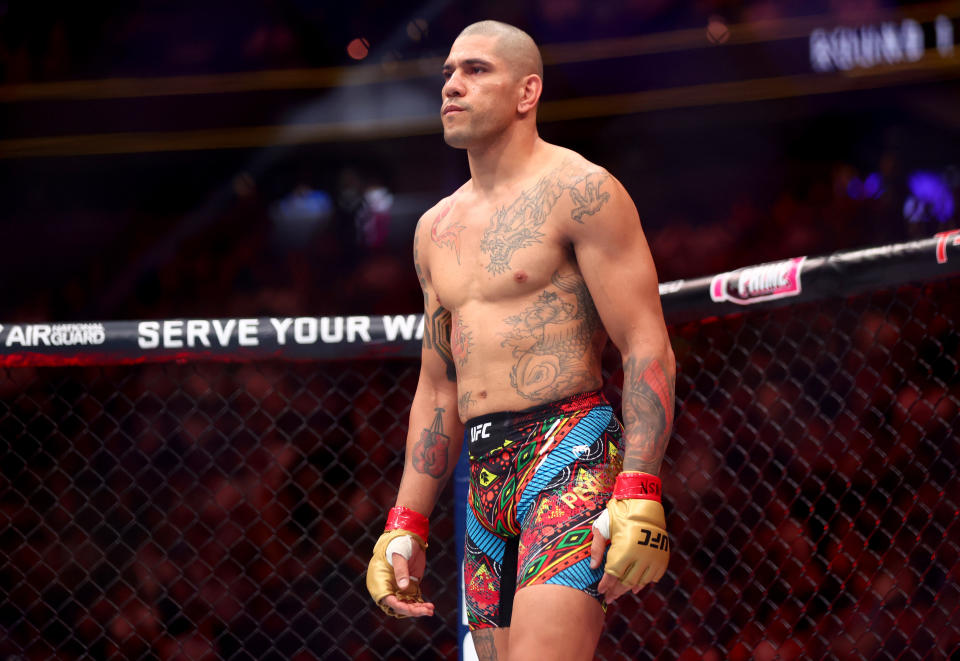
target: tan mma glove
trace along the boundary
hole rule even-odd
[[[429,528],[427,518],[412,509],[401,507],[395,507],[390,510],[384,532],[376,542],[366,575],[366,586],[372,598],[385,613],[398,618],[405,617],[382,602],[387,595],[394,595],[401,601],[412,603],[423,603],[421,592],[419,577],[410,576],[410,581],[406,589],[401,589],[396,581],[392,560],[393,553],[397,553],[409,560],[411,555],[413,542],[418,544],[421,549],[426,550]]]
[[[661,501],[661,482],[656,476],[639,472],[622,472],[617,478],[613,496],[608,502],[606,508],[592,525],[597,532],[610,542],[604,569],[605,573],[612,575],[631,588],[658,581],[666,571],[669,559],[669,536],[665,529],[665,516]]]

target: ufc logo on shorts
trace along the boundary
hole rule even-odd
[[[653,531],[643,528],[641,530],[641,538],[638,542],[638,545],[642,545],[660,549],[661,550],[669,550],[669,540],[668,535],[664,532],[658,532],[654,537]]]
[[[492,424],[488,422],[482,425],[473,426],[470,430],[471,438],[471,442],[474,442],[481,438],[490,438],[489,428]]]

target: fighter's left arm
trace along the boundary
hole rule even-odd
[[[604,561],[604,573],[597,589],[609,603],[628,591],[638,592],[644,585],[662,578],[669,560],[669,544],[658,476],[672,428],[674,407],[675,361],[662,313],[656,272],[635,205],[621,184],[603,170],[581,179],[571,188],[570,237],[581,272],[608,334],[622,354],[624,375],[622,406],[625,434],[623,472],[619,474],[607,507],[595,524],[591,553],[591,567],[598,568]],[[609,539],[610,546],[604,559],[604,550]]]
[[[625,453],[623,470],[658,475],[671,432],[674,408],[675,360],[667,333],[659,296],[657,274],[635,205],[623,186],[605,170],[599,170],[572,184],[570,195],[573,203],[567,225],[579,267],[605,328],[622,355],[624,374],[622,411],[625,430]]]

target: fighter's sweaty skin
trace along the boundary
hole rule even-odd
[[[539,403],[558,399],[589,379],[594,336],[601,323],[584,281],[578,274],[562,275],[558,270],[550,280],[554,287],[544,290],[532,305],[525,308],[518,314],[503,319],[513,329],[504,336],[501,346],[510,348],[516,361],[510,376],[511,384],[518,394],[526,399]]]
[[[431,228],[431,239],[436,245],[452,248],[456,255],[457,263],[460,264],[460,235],[465,226],[461,224],[454,219],[448,219],[448,215],[455,204],[456,193],[451,196],[441,212],[433,222]]]
[[[600,383],[599,354],[604,338],[600,320],[566,234],[566,224],[588,224],[611,199],[609,173],[581,159],[567,159],[519,190],[506,202],[495,205],[483,221],[483,207],[489,205],[472,191],[469,183],[438,205],[436,215],[429,223],[429,242],[420,247],[429,251],[431,278],[439,296],[453,311],[450,329],[451,346],[436,348],[456,373],[460,387],[458,410],[461,418],[482,413],[481,408],[495,410],[498,402],[510,411],[597,387]],[[430,339],[436,338],[439,328],[434,316],[429,320]],[[477,391],[488,391],[491,397],[478,408]]]

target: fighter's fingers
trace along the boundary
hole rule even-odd
[[[618,578],[608,573],[604,573],[603,577],[602,577],[598,586],[598,591],[601,595],[605,595],[612,590],[619,582]]]
[[[397,585],[401,590],[405,590],[409,586],[410,580],[410,574],[408,561],[406,557],[399,553],[392,553],[392,562],[394,571],[394,575]]]
[[[593,530],[593,538],[591,544],[590,554],[591,558],[590,565],[591,569],[597,569],[602,565],[604,553],[607,544],[607,540],[595,527]]]
[[[615,585],[606,592],[605,597],[605,601],[608,605],[630,590],[630,587],[617,580]]]
[[[638,586],[641,588],[650,582],[653,568],[649,564],[643,563],[635,563],[628,572],[625,572],[622,581],[631,588]]]
[[[666,573],[667,565],[663,564],[656,573],[653,577],[650,582],[655,583],[660,581]]]
[[[434,604],[427,602],[408,602],[402,601],[394,595],[388,595],[382,600],[383,604],[389,607],[396,613],[400,615],[411,617],[432,616],[434,613]]]

